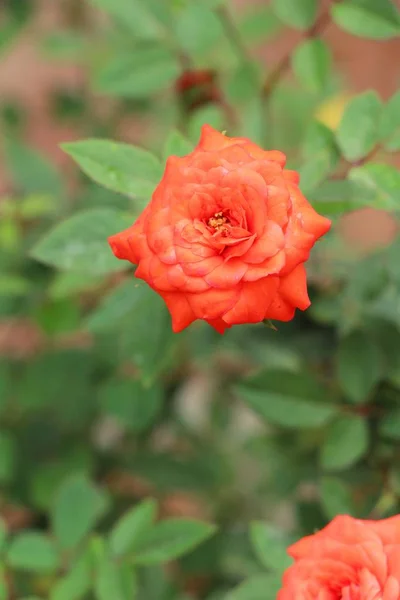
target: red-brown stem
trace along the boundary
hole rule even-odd
[[[287,72],[290,67],[292,54],[299,44],[303,42],[305,38],[313,38],[320,35],[324,32],[331,22],[329,10],[325,11],[327,12],[322,13],[316,21],[305,33],[305,34],[297,44],[290,49],[290,50],[281,60],[268,76],[263,86],[263,90],[262,91],[264,98],[269,96],[283,75]]]

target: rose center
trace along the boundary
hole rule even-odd
[[[230,223],[229,219],[225,216],[224,216],[223,212],[218,212],[208,219],[207,224],[210,228],[214,229],[216,232],[220,232],[224,235],[227,235],[229,229],[225,226]]]

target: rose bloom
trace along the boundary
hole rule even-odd
[[[398,600],[400,596],[400,515],[380,521],[357,520],[349,516],[338,516],[326,527],[317,533],[302,539],[289,548],[288,552],[295,560],[295,564],[288,568],[283,577],[283,586],[277,596],[277,600]]]
[[[204,124],[199,143],[192,153],[182,158],[172,156],[168,158],[164,175],[154,192],[150,202],[136,222],[127,230],[108,239],[115,256],[138,265],[135,274],[162,296],[171,314],[174,332],[179,332],[197,319],[205,320],[220,333],[234,324],[255,323],[268,319],[287,321],[292,319],[296,308],[303,310],[310,306],[304,264],[316,240],[328,231],[331,222],[316,213],[300,191],[298,173],[284,169],[286,157],[281,151],[265,151],[246,138],[230,138]]]

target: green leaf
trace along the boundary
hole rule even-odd
[[[392,96],[383,108],[381,116],[379,132],[380,134],[380,140],[383,140],[385,149],[389,151],[395,151],[400,150],[400,89]]]
[[[61,145],[63,149],[69,154],[80,167],[84,173],[97,183],[111,190],[133,197],[149,200],[162,175],[163,170],[160,161],[151,153],[143,149],[131,145],[104,140],[91,139]]]
[[[177,79],[180,69],[177,58],[165,46],[154,44],[136,47],[135,52],[118,55],[112,58],[109,63],[100,69],[94,77],[93,85],[98,92],[124,98],[143,99],[165,90],[169,86]]]
[[[316,121],[314,121],[308,129],[303,145],[304,164],[299,170],[302,191],[307,194],[313,190],[324,181],[329,174],[333,171],[339,159],[339,154],[335,139],[334,133],[326,126]]]
[[[309,200],[316,211],[326,216],[335,217],[339,216],[354,209],[357,205],[354,199],[360,196],[356,193],[358,189],[351,180],[333,180],[322,182],[318,187],[314,188],[309,196]],[[303,188],[303,182],[301,184]]]
[[[183,49],[192,56],[201,57],[205,54],[208,55],[222,34],[221,23],[213,11],[206,7],[204,2],[199,2],[196,0],[187,0],[185,6],[176,13],[174,20],[174,34],[179,45]]]
[[[339,344],[337,366],[337,374],[339,382],[343,391],[352,402],[359,403],[365,402],[377,383],[378,383],[383,374],[383,357],[379,348],[375,342],[362,331],[354,331],[341,340]]]
[[[132,360],[138,369],[140,378],[145,385],[150,385],[169,361],[171,352],[177,339],[172,331],[170,315],[162,299],[149,286],[143,286],[143,293],[132,299],[132,311],[128,320],[126,320],[119,335],[120,348],[122,358]]]
[[[48,289],[49,298],[53,300],[64,300],[73,296],[78,296],[82,293],[95,290],[102,286],[103,282],[101,276],[91,276],[87,273],[69,271],[65,272],[60,272],[56,274]]]
[[[130,314],[134,314],[136,305],[143,299],[147,292],[147,287],[133,277],[119,285],[103,297],[94,311],[89,316],[85,324],[87,329],[94,333],[99,333],[110,330],[114,330],[121,323],[127,320]]]
[[[0,297],[17,297],[26,295],[30,288],[30,282],[28,279],[15,275],[0,275]]]
[[[15,473],[15,455],[17,448],[14,439],[11,434],[5,431],[0,431],[0,483],[6,483],[10,481],[13,477]]]
[[[345,469],[355,464],[364,456],[368,449],[369,443],[369,434],[367,422],[362,417],[349,415],[338,418],[329,425],[325,434],[325,438],[322,445],[320,458],[322,467],[327,470],[340,470]]]
[[[394,38],[400,36],[400,19],[399,12],[394,3],[388,0],[348,0],[343,2],[333,4],[331,8],[331,13],[334,20],[339,27],[352,34],[357,36],[380,40]]]
[[[293,560],[288,556],[285,543],[282,535],[277,529],[266,523],[260,522],[253,522],[250,526],[250,536],[253,547],[258,558],[264,567],[280,574],[288,568]]]
[[[231,74],[226,84],[226,91],[228,100],[233,104],[241,104],[251,102],[260,92],[262,84],[260,71],[257,64],[249,61],[239,64],[237,67]]]
[[[344,113],[337,132],[337,142],[346,159],[350,161],[355,161],[365,157],[375,146],[379,139],[379,123],[382,106],[380,99],[374,91],[366,91],[353,99],[347,106]]]
[[[163,153],[164,161],[170,156],[175,156],[182,157],[187,155],[193,151],[194,147],[192,143],[188,140],[177,130],[172,130],[168,136],[164,146]]]
[[[114,272],[125,270],[129,267],[128,263],[115,258],[107,242],[109,236],[127,228],[130,222],[119,212],[109,209],[94,209],[81,212],[60,223],[43,237],[31,251],[31,255],[34,259],[62,270],[72,270],[76,272],[86,272],[92,276],[103,275]]]
[[[302,85],[307,89],[313,92],[318,92],[324,89],[329,81],[331,62],[331,53],[326,43],[319,39],[312,39],[305,41],[298,46],[292,56],[292,65],[294,72]]]
[[[90,0],[94,6],[103,10],[112,17],[129,29],[129,30],[136,37],[144,39],[152,39],[159,38],[163,32],[161,25],[152,13],[147,7],[147,3],[140,0]]]
[[[165,562],[175,559],[192,550],[214,534],[216,530],[215,526],[194,520],[184,519],[167,519],[157,523],[152,529],[142,536],[141,540],[135,550],[135,563],[142,565],[150,565]]]
[[[114,557],[122,556],[132,551],[142,538],[150,529],[156,517],[157,506],[154,500],[150,499],[143,502],[133,508],[119,519],[112,529],[110,534],[109,545],[111,553]]]
[[[400,440],[400,409],[389,410],[381,420],[379,424],[379,434],[383,437],[388,438],[392,440]]]
[[[15,536],[9,546],[6,558],[7,564],[14,569],[31,571],[36,572],[53,572],[59,567],[59,559],[54,544],[43,534],[33,531],[26,531]]]
[[[272,0],[272,6],[276,14],[286,25],[302,30],[310,28],[315,21],[318,9],[318,0]]]
[[[144,387],[140,381],[130,380],[116,380],[111,380],[101,389],[99,398],[102,409],[105,413],[112,416],[118,420],[123,428],[129,430],[136,432],[142,432],[151,426],[162,408],[163,398],[162,388],[156,384],[150,387]]]
[[[247,10],[238,23],[237,26],[242,37],[248,44],[256,44],[260,42],[264,42],[274,35],[278,33],[282,27],[282,25],[280,21],[274,13],[272,7],[261,4],[255,6],[249,5]]]
[[[86,551],[83,555],[77,558],[69,569],[66,575],[57,581],[51,591],[50,600],[80,600],[85,597],[91,588],[92,580],[92,567],[89,553]]]
[[[102,561],[97,570],[95,585],[95,596],[96,600],[131,600],[136,598],[136,580],[134,571],[130,565],[122,564],[117,564],[106,556]]]
[[[276,600],[277,595],[282,586],[281,578],[282,577],[270,574],[261,574],[252,576],[225,597],[225,600]]]
[[[3,142],[6,163],[11,173],[15,186],[21,194],[48,194],[58,199],[63,197],[63,181],[60,174],[54,165],[35,150],[15,140],[8,139]]]
[[[339,514],[355,514],[353,503],[350,491],[348,487],[341,479],[333,477],[322,477],[320,485],[321,502],[325,513],[328,518],[332,519]]]
[[[400,207],[400,173],[396,167],[383,163],[368,163],[350,170],[349,175],[350,180],[360,185],[360,191],[364,186],[369,192],[366,199],[363,195],[363,203],[374,208],[389,211],[398,211]]]
[[[104,514],[108,507],[107,497],[104,492],[94,486],[92,482],[83,475],[74,475],[64,481],[57,492],[51,514],[52,527],[55,537],[62,548],[69,549],[75,548],[90,532],[95,526],[97,522]]]
[[[265,420],[276,425],[293,428],[308,428],[319,427],[330,420],[337,411],[336,407],[325,402],[327,395],[326,390],[318,385],[316,381],[307,375],[281,371],[268,371],[256,377],[245,380],[236,388],[239,396]]]

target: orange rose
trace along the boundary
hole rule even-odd
[[[363,521],[347,516],[338,516],[324,529],[313,535],[304,538],[290,547],[288,552],[295,560],[295,564],[286,571],[283,578],[283,587],[278,594],[277,600],[398,600],[400,596],[400,515],[380,521]]]
[[[229,138],[204,124],[199,144],[191,154],[182,158],[173,156],[168,159],[164,175],[149,204],[136,222],[127,230],[108,239],[115,256],[138,265],[136,276],[144,280],[163,297],[172,316],[173,330],[179,332],[197,319],[205,320],[221,333],[233,324],[254,323],[269,319],[287,321],[292,319],[296,308],[305,310],[309,305],[304,264],[316,240],[328,231],[331,222],[316,213],[299,190],[297,172],[284,170],[285,155],[278,151],[264,151],[246,138]]]

